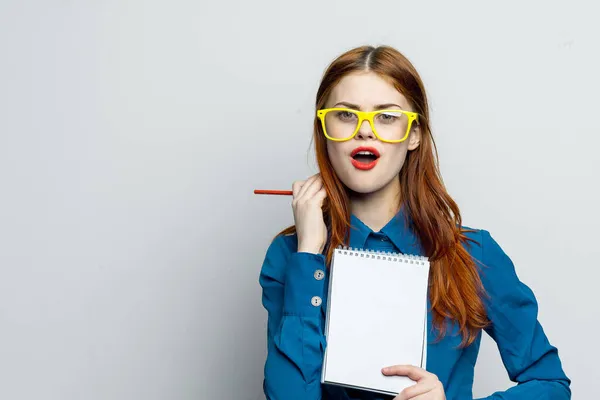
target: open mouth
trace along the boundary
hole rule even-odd
[[[377,160],[378,157],[374,154],[369,152],[360,152],[353,156],[353,159],[361,163],[365,163],[367,164],[372,162],[373,161]]]
[[[351,154],[351,162],[355,168],[363,170],[368,170],[374,168],[380,156],[379,152],[375,148],[359,147],[354,150]]]

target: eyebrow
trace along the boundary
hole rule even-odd
[[[387,103],[385,104],[380,104],[375,106],[374,109],[377,110],[385,109],[393,107],[396,107],[400,109],[403,109],[403,107],[399,105],[392,103]],[[336,107],[340,105],[345,106],[345,107],[361,111],[361,107],[358,105],[346,102],[337,102],[334,107]]]

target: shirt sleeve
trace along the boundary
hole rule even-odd
[[[262,267],[259,280],[263,292],[262,303],[268,314],[267,331],[267,356],[264,369],[263,389],[268,400],[292,400],[296,399],[315,400],[322,398],[320,378],[325,345],[321,312],[321,306],[324,290],[325,258],[322,254],[300,253],[296,252],[296,246],[285,236],[279,236],[273,242],[267,251]]]
[[[538,306],[533,291],[517,278],[513,263],[487,231],[482,231],[481,245],[482,249],[481,272],[482,281],[489,297],[484,300],[491,324],[486,330],[496,343],[510,379],[518,384],[503,392],[497,392],[482,400],[524,400],[539,399],[566,400],[571,398],[570,381],[563,371],[557,348],[550,344],[537,318]]]

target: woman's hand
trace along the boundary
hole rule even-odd
[[[306,252],[318,254],[323,251],[327,238],[327,231],[323,216],[322,207],[326,194],[320,174],[315,174],[305,181],[297,181],[293,183],[293,196],[292,205],[298,242],[298,252]]]
[[[387,376],[406,376],[418,383],[405,389],[393,400],[446,400],[444,389],[442,384],[439,380],[436,375],[416,366],[408,365],[397,365],[382,369],[382,373]]]

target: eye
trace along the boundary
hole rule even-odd
[[[403,114],[399,112],[382,112],[377,115],[377,119],[381,122],[386,123],[393,123],[400,120]]]
[[[356,117],[357,116],[353,113],[349,111],[338,111],[336,114],[337,118],[342,121],[353,121]]]

